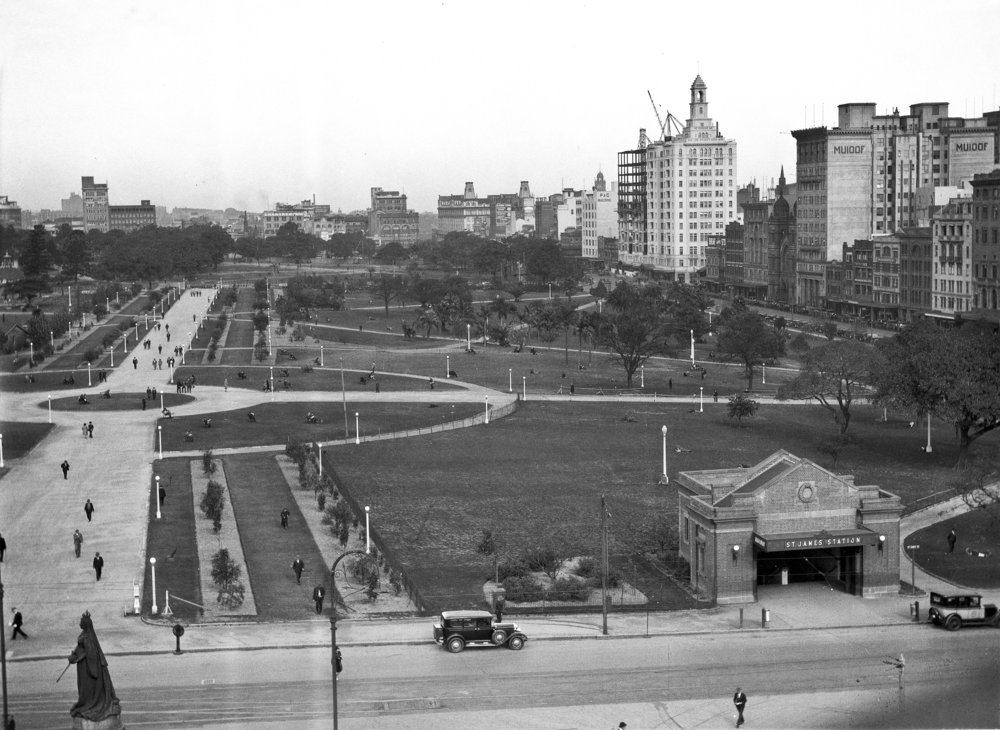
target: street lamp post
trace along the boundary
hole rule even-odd
[[[337,607],[338,602],[335,582],[337,573],[337,567],[341,560],[349,556],[361,556],[362,560],[374,561],[371,556],[359,550],[353,550],[344,553],[335,560],[330,570],[330,599],[331,655],[332,692],[333,712],[333,729],[338,730],[338,692],[337,681],[339,654],[336,637]]]
[[[346,406],[346,391],[344,377],[344,366],[343,359],[341,356],[340,361],[340,368],[342,392],[342,399],[344,419],[345,435],[345,439],[349,437],[348,414]]]
[[[320,344],[320,366],[323,367],[324,365],[324,346]]]
[[[467,351],[471,352],[471,325],[467,322]]]
[[[662,471],[661,482],[664,484],[669,484],[669,479],[667,469],[667,437],[668,427],[664,424],[661,429],[662,437]]]
[[[446,355],[446,379],[451,377],[450,376],[450,371],[451,373],[450,364],[450,356]]]
[[[151,610],[153,615],[158,614],[158,607],[156,601],[156,578],[155,573],[156,561],[156,557],[150,557],[149,562],[151,567],[152,585],[152,606]]]
[[[762,385],[766,385],[766,363],[762,362]]]
[[[33,351],[33,342],[29,342],[29,363],[33,364],[34,362]]]
[[[489,414],[488,395],[484,396],[485,406],[485,412],[484,423],[488,425],[489,423]]]
[[[158,424],[157,429],[158,437],[158,441],[159,459],[163,459],[162,444],[162,426]]]
[[[644,389],[644,365],[643,365],[641,366],[640,367],[640,387]]]
[[[692,328],[690,331],[690,346],[691,366],[693,370],[695,367],[695,340],[693,330]]]
[[[51,404],[52,396],[48,394],[48,423],[52,424],[52,415]]]
[[[91,363],[89,362],[87,363],[88,373],[88,387],[92,387],[91,374]]]
[[[931,415],[928,411],[927,418],[927,441],[925,449],[925,453],[932,453],[931,434]]]
[[[4,468],[3,449],[3,436],[4,435],[0,434],[0,468]]]
[[[522,376],[522,400],[526,400],[526,376]]]
[[[355,413],[356,423],[356,444],[360,444],[359,418],[359,413],[357,412]]]
[[[271,395],[271,401],[275,400],[274,399],[274,383],[273,370],[273,366],[270,366],[269,369],[270,373],[269,378],[269,388]]]
[[[366,544],[366,548],[365,553],[370,555],[370,529],[369,520],[370,510],[370,506],[366,505],[365,508],[365,522]]]
[[[323,473],[322,456],[322,444],[317,441],[317,460],[318,474],[321,478]]]
[[[509,368],[509,392],[512,393],[512,368]]]
[[[158,520],[161,519],[160,490],[160,476],[156,474],[155,479],[155,492],[154,497],[156,504],[157,510],[156,517]]]
[[[703,387],[699,387],[699,413],[703,413]]]

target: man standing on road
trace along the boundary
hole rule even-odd
[[[301,576],[302,572],[304,568],[304,563],[298,555],[295,560],[292,564],[292,568],[296,576],[297,584],[300,584]]]
[[[325,589],[321,584],[314,587],[313,595],[313,599],[315,603],[315,608],[317,615],[322,613],[323,604],[325,596]]]
[[[73,540],[76,558],[79,558],[81,555],[81,548],[83,541],[83,537],[81,532],[77,528],[73,535]]]
[[[736,727],[739,728],[744,722],[744,710],[747,703],[747,696],[742,692],[741,688],[737,687],[733,700],[735,706],[738,712],[738,717],[736,723]]]
[[[287,528],[290,514],[289,510],[285,507],[280,514],[280,523],[282,528]]]
[[[61,465],[61,469],[64,476],[64,480],[68,479],[68,474],[70,467],[68,460],[64,460]]]
[[[87,426],[89,438],[93,438],[94,425],[93,425],[92,421],[88,422],[88,426]]]
[[[12,641],[16,639],[19,634],[26,639],[30,638],[22,631],[23,619],[22,615],[16,607],[12,608],[13,616],[10,626],[11,625],[13,628],[11,639]]]
[[[86,514],[88,522],[92,522],[92,515],[95,511],[95,508],[92,503],[88,497],[84,506],[84,510]]]
[[[99,552],[95,552],[95,557],[93,561],[93,565],[96,575],[96,580],[99,582],[101,578],[104,563],[104,559],[101,557]]]
[[[948,552],[953,553],[957,539],[957,535],[955,530],[953,527],[947,536],[947,540],[949,548]]]

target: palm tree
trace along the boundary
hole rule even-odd
[[[416,325],[421,328],[425,328],[425,339],[428,338],[432,329],[441,329],[441,319],[437,311],[432,307],[426,307],[419,310],[416,321]]]

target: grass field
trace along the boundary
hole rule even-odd
[[[263,403],[253,407],[256,423],[249,422],[246,408],[209,414],[212,419],[211,428],[204,427],[204,415],[180,416],[169,419],[162,418],[157,422],[162,428],[164,450],[199,450],[345,439],[343,408],[339,402]],[[481,404],[445,404],[432,408],[426,403],[348,403],[348,437],[355,437],[355,413],[359,413],[361,436],[428,427],[465,418],[484,412]],[[322,421],[316,424],[305,423],[306,412],[311,412]],[[194,442],[185,442],[184,435],[188,430],[194,435]]]
[[[1000,583],[1000,515],[1000,507],[994,506],[990,510],[978,509],[917,531],[905,542],[920,545],[919,549],[911,551],[918,565],[932,574],[946,577],[959,585],[982,589],[995,589]],[[957,540],[954,552],[948,553],[947,535],[952,528],[956,530]],[[989,558],[966,554],[967,547],[976,553],[990,553]]]
[[[5,459],[12,459],[21,457],[28,453],[53,429],[54,425],[46,423],[11,421],[0,421],[0,433],[3,437],[3,454]]]
[[[139,410],[142,406],[142,401],[146,393],[120,393],[112,392],[112,398],[105,398],[99,395],[89,397],[86,405],[80,404],[76,396],[54,398],[52,402],[52,409],[60,411],[92,412],[128,410]],[[165,392],[163,399],[164,406],[168,408],[193,401],[193,396],[189,395],[177,394],[173,392]],[[159,410],[160,406],[159,394],[156,399],[147,403],[147,410]],[[38,404],[38,408],[47,408],[47,400]]]
[[[529,403],[510,416],[485,426],[385,443],[370,443],[328,450],[329,463],[356,502],[371,505],[377,528],[429,602],[473,606],[480,598],[481,582],[489,575],[489,561],[474,550],[484,528],[492,529],[505,542],[510,555],[538,545],[554,544],[562,555],[598,555],[600,496],[605,493],[612,515],[613,552],[624,560],[658,519],[676,523],[676,491],[655,484],[661,469],[661,425],[668,425],[668,471],[711,469],[743,463],[754,464],[780,447],[831,468],[830,457],[818,448],[837,431],[824,410],[807,406],[762,406],[758,418],[740,427],[727,419],[722,405],[707,406],[705,414],[691,413],[688,407],[655,404]],[[899,495],[905,503],[934,492],[952,479],[957,446],[944,441],[948,429],[941,428],[935,435],[938,445],[930,456],[919,451],[922,435],[903,422],[877,423],[875,409],[861,409],[852,423],[856,444],[845,449],[832,472],[855,475],[858,484],[876,484]],[[996,439],[978,446],[995,449]]]

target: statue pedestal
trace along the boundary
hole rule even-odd
[[[125,730],[125,726],[122,722],[120,716],[116,715],[99,721],[93,721],[77,717],[73,717],[73,730]]]

